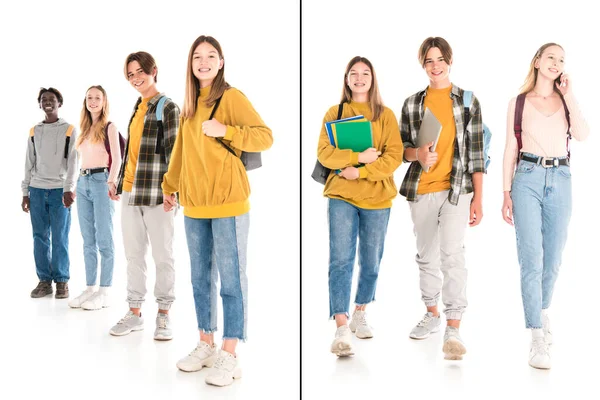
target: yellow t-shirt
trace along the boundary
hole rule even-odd
[[[142,135],[143,133],[145,116],[148,109],[148,103],[151,97],[147,98],[144,98],[138,106],[136,113],[131,123],[129,131],[129,142],[128,159],[124,175],[123,190],[129,192],[131,192],[133,186]]]
[[[456,127],[454,119],[452,99],[450,96],[452,86],[442,89],[433,89],[429,86],[424,102],[424,107],[429,108],[442,125],[442,130],[435,150],[438,154],[438,160],[429,170],[429,172],[422,172],[417,190],[417,194],[422,194],[438,192],[450,189],[450,177],[452,169],[454,150],[454,145],[456,137]]]

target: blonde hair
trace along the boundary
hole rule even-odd
[[[86,95],[83,101],[83,108],[81,112],[80,123],[80,134],[75,147],[79,147],[83,141],[89,138],[92,143],[104,142],[105,138],[105,133],[104,131],[108,121],[109,111],[109,104],[106,92],[102,86],[98,85],[90,86],[86,91]],[[98,122],[95,126],[93,132],[91,128],[93,121],[91,113],[87,110],[87,94],[92,89],[97,89],[103,94],[102,111]]]
[[[434,47],[439,49],[447,64],[451,64],[453,54],[452,49],[448,42],[444,39],[440,37],[429,37],[423,41],[419,49],[418,56],[419,61],[422,67],[425,67],[426,56],[429,50]]]
[[[552,46],[557,46],[564,50],[560,45],[551,42],[543,45],[538,49],[531,61],[529,71],[524,83],[521,87],[521,93],[527,93],[531,92],[534,88],[537,81],[538,70],[535,66],[536,61],[540,59],[546,49]],[[555,85],[553,87],[554,91],[560,95],[561,93]]]
[[[342,94],[340,102],[347,103],[352,100],[352,92],[347,82],[349,72],[355,64],[361,62],[367,65],[371,71],[372,81],[368,94],[371,111],[373,115],[373,121],[376,121],[382,113],[384,108],[383,102],[380,95],[375,71],[371,62],[367,58],[359,56],[354,56],[347,65],[344,76],[344,82]]]
[[[200,93],[200,83],[193,73],[192,63],[193,59],[193,54],[196,48],[202,43],[208,43],[216,49],[220,60],[224,60],[222,49],[218,41],[211,36],[201,35],[193,42],[189,52],[187,66],[185,95],[181,115],[184,118],[193,118],[196,111],[198,97]],[[224,76],[225,72],[225,62],[222,67],[218,72],[212,82],[210,92],[205,102],[208,107],[212,106],[223,94],[230,86],[225,80]]]

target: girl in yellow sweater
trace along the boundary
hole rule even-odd
[[[390,109],[384,106],[380,97],[374,69],[370,61],[363,57],[356,56],[348,63],[345,74],[341,104],[331,107],[324,118],[318,148],[318,159],[325,168],[342,171],[330,173],[323,194],[330,199],[328,209],[330,241],[329,283],[330,303],[330,317],[336,319],[337,329],[330,351],[339,356],[353,355],[350,331],[355,332],[358,338],[371,338],[373,334],[366,320],[365,311],[366,305],[375,299],[375,291],[392,201],[397,192],[393,177],[394,172],[402,163],[403,146],[396,117]],[[373,147],[360,153],[336,148],[330,143],[324,122],[335,120],[341,108],[341,118],[362,115],[372,123]],[[348,323],[351,283],[358,239],[360,274],[355,301],[356,307],[349,327]]]
[[[185,96],[179,130],[169,165],[162,184],[165,210],[169,212],[176,204],[175,192],[179,194],[179,201],[184,208],[186,236],[190,255],[193,291],[200,338],[198,346],[187,356],[177,363],[178,368],[185,371],[197,371],[206,366],[215,368],[206,378],[206,383],[221,386],[228,385],[241,376],[235,351],[238,340],[246,340],[247,314],[247,293],[246,256],[249,222],[249,200],[250,188],[245,168],[240,158],[242,151],[259,152],[269,149],[272,143],[272,134],[243,93],[229,86],[224,77],[225,63],[221,47],[217,40],[209,36],[199,36],[189,50]],[[220,276],[221,292],[224,314],[224,332],[222,349],[218,351],[214,343],[213,335],[217,328],[216,286],[217,276]]]

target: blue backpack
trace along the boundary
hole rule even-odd
[[[483,123],[484,133],[484,166],[486,173],[491,160],[489,153],[490,143],[492,134],[488,127]],[[463,102],[465,110],[465,115],[467,116],[467,120],[465,123],[465,127],[467,126],[470,119],[470,115],[469,111],[471,103],[472,97],[472,91],[463,91]]]

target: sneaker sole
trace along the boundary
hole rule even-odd
[[[331,352],[339,357],[345,357],[349,356],[354,355],[351,345],[340,342],[331,347]]]
[[[173,336],[172,335],[170,336],[154,336],[154,340],[161,341],[167,341],[172,340]]]
[[[53,292],[51,292],[41,295],[30,295],[31,298],[42,298],[53,294]]]
[[[535,369],[546,370],[550,369],[551,367],[550,365],[546,366],[545,365],[543,366],[537,365],[537,366],[530,363],[529,362],[529,366]]]
[[[356,337],[360,339],[368,339],[373,338],[373,335],[365,335],[356,333],[357,330],[356,327],[352,327],[352,325],[349,326],[349,327],[352,333],[355,333]]]
[[[411,333],[409,336],[411,339],[420,340],[426,339],[427,338],[433,333],[435,333],[439,331],[440,330],[440,326],[438,326],[432,330],[425,335],[423,336],[417,336]]]
[[[99,309],[107,308],[110,306],[108,305],[103,305],[97,308],[93,308],[80,306],[79,308],[82,308],[83,310],[90,311],[101,310]]]
[[[234,380],[242,378],[241,369],[238,369],[240,368],[234,370],[233,375],[231,380],[223,381],[209,381],[210,376],[206,376],[205,383],[210,385],[217,386],[221,387],[231,385],[234,381]]]
[[[69,294],[68,293],[63,295],[57,295],[59,294],[55,295],[56,300],[57,299],[65,299],[69,298]]]
[[[466,355],[466,349],[464,345],[458,341],[454,340],[447,340],[444,344],[442,349],[445,355],[444,359],[449,360],[462,360],[465,353]]]
[[[127,335],[134,331],[139,331],[144,329],[144,327],[142,326],[137,326],[139,327],[134,327],[129,330],[122,332],[117,332],[109,331],[110,334],[114,336],[122,336]]]
[[[211,357],[205,360],[200,366],[200,367],[195,366],[191,367],[187,367],[184,365],[180,365],[178,362],[176,365],[178,369],[184,372],[196,372],[202,370],[204,367],[211,368],[216,360],[217,356],[216,355],[213,357]]]

